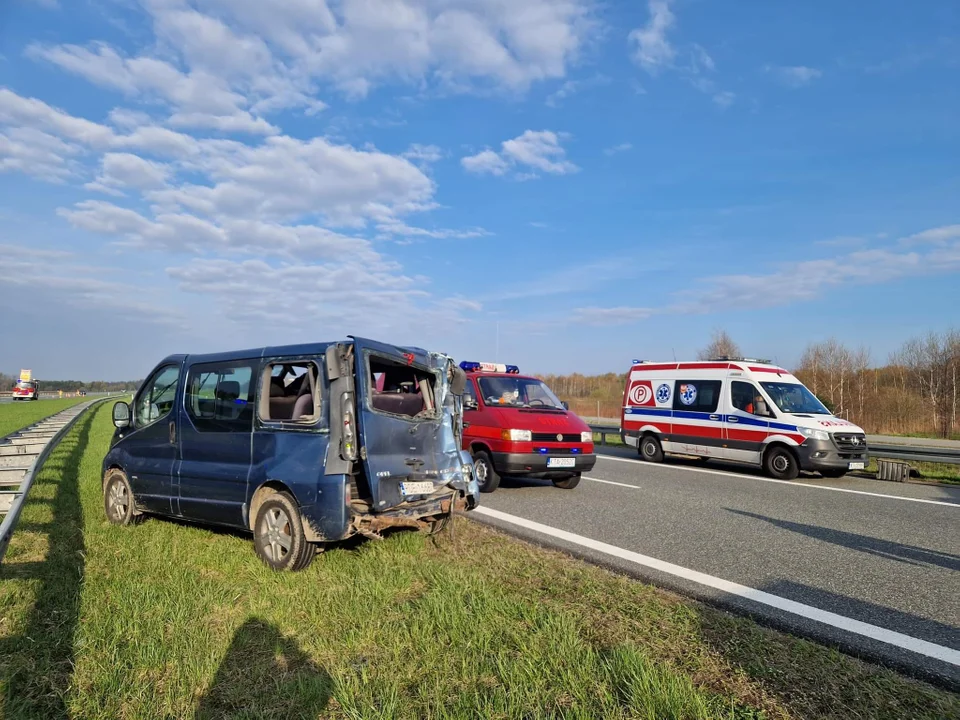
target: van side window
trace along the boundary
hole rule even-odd
[[[768,407],[766,402],[762,397],[759,390],[752,384],[744,381],[733,381],[731,387],[731,400],[734,408],[750,414],[762,417],[774,417]]]
[[[415,417],[423,413],[435,414],[436,410],[435,391],[436,377],[433,373],[408,365],[398,363],[371,354],[368,358],[369,382],[371,389],[370,405],[373,410],[393,415]]]
[[[268,363],[262,372],[259,406],[259,413],[262,420],[311,424],[315,423],[320,419],[321,403],[320,369],[316,362],[306,360],[285,360]]]
[[[160,369],[157,373],[144,384],[136,401],[135,408],[135,427],[140,428],[153,423],[169,414],[173,407],[180,374],[180,366],[172,365]]]
[[[462,397],[464,409],[478,409],[478,403],[473,381],[471,378],[467,378],[463,395]]]
[[[718,406],[722,382],[705,380],[678,380],[675,384],[673,410],[711,413],[715,412]]]
[[[252,428],[252,385],[253,369],[251,364],[219,363],[193,366],[188,375],[185,394],[185,408],[198,432],[250,432]]]

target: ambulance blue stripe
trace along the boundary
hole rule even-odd
[[[687,411],[673,411],[668,409],[646,408],[625,408],[625,415],[685,419],[704,420],[710,422],[723,422],[735,417],[737,425],[765,428],[790,432],[798,432],[798,426],[766,421],[743,415],[725,415],[721,416],[715,413],[710,413]]]

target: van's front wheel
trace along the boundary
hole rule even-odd
[[[271,495],[263,502],[258,511],[254,527],[254,544],[256,553],[265,564],[275,570],[283,570],[298,571],[306,568],[314,558],[316,551],[315,546],[306,540],[299,512],[293,499],[287,493],[279,492]]]
[[[564,478],[556,478],[552,480],[555,487],[563,489],[574,489],[579,483],[582,476],[578,473]]]
[[[490,493],[497,489],[500,483],[500,476],[495,469],[489,454],[484,451],[477,451],[474,456],[475,470],[475,475],[480,491],[484,493]]]
[[[782,480],[792,480],[799,476],[799,465],[797,459],[793,453],[785,447],[780,446],[776,446],[769,449],[764,456],[764,468],[768,474],[774,478]]]

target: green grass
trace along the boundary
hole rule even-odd
[[[245,537],[154,519],[130,528],[107,525],[101,505],[99,468],[112,431],[109,406],[79,422],[39,475],[0,575],[0,718],[291,718],[933,718],[960,717],[958,697],[809,642],[782,634],[553,552],[535,548],[463,519],[455,524],[455,537],[398,533],[381,542],[363,542],[325,553],[303,574],[275,574],[260,564]]]
[[[907,433],[899,434],[899,433],[895,436],[902,437],[928,439],[943,439],[940,435],[933,433]],[[950,434],[946,439],[954,441],[960,441],[960,434]]]
[[[0,438],[13,432],[21,429],[71,406],[84,402],[92,398],[82,397],[30,401],[18,401],[0,404]]]

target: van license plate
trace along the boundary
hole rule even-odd
[[[865,462],[850,462],[848,465],[848,469],[853,470],[861,470],[865,468]]]
[[[576,458],[548,458],[547,463],[547,468],[570,468],[575,467]]]
[[[411,495],[432,494],[434,490],[434,483],[427,481],[422,482],[400,482],[400,489],[402,495]]]

